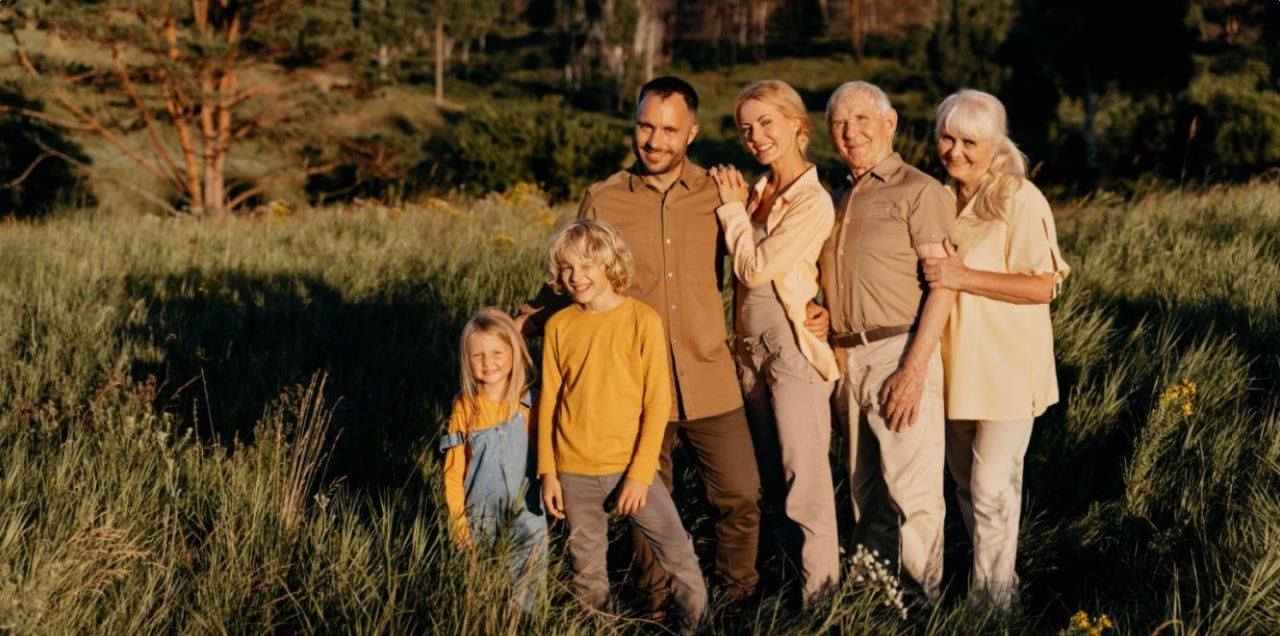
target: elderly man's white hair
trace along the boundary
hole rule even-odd
[[[875,104],[878,114],[883,116],[888,114],[892,109],[892,105],[886,93],[877,86],[865,81],[858,80],[844,83],[835,89],[829,98],[826,107],[826,123],[830,128],[832,107],[847,93],[861,92],[870,96]]]

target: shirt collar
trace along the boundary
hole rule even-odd
[[[692,191],[699,181],[706,178],[706,170],[693,164],[686,155],[684,160],[680,175],[671,188],[681,186],[686,191]],[[634,192],[640,188],[646,187],[643,177],[639,172],[639,161],[635,161],[627,170],[629,174],[628,179],[629,191]]]
[[[817,169],[815,165],[810,165],[803,173],[782,192],[777,196],[777,200],[782,203],[789,202],[801,193],[810,190],[815,186],[821,186],[817,173]],[[762,179],[760,185],[761,190],[764,183]]]
[[[889,156],[882,160],[867,173],[882,182],[886,181],[903,167],[904,163],[899,153],[893,152]],[[854,178],[851,173],[845,177],[851,185],[856,185],[858,180]]]

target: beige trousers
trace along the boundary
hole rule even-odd
[[[835,406],[845,431],[853,508],[856,521],[853,540],[879,553],[879,558],[890,562],[909,592],[915,587],[932,603],[938,602],[943,564],[943,523],[945,514],[943,475],[945,460],[943,383],[940,347],[930,357],[916,424],[896,433],[888,429],[878,395],[888,377],[896,370],[910,345],[913,334],[904,334],[857,347],[838,349],[837,358],[843,361],[844,375],[836,387]]]
[[[834,596],[839,586],[839,553],[834,490],[829,460],[831,425],[830,399],[833,383],[823,379],[799,349],[790,325],[784,322],[755,336],[736,336],[736,360],[743,389],[746,412],[751,429],[767,507],[784,510],[791,529],[783,534],[796,536],[800,546],[788,545],[789,551],[798,547],[802,607],[809,608]]]
[[[948,420],[946,432],[946,457],[948,466],[957,486],[957,497],[964,522],[973,543],[973,563],[970,578],[970,600],[975,601],[986,599],[1007,610],[1017,597],[1018,583],[1015,567],[1020,514],[1023,459],[1030,440],[1033,418],[1005,421],[969,420]]]

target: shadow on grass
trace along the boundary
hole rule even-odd
[[[328,373],[328,403],[338,402],[333,427],[342,430],[330,468],[358,485],[395,484],[413,472],[422,441],[432,439],[446,413],[441,413],[456,385],[457,336],[466,317],[445,307],[432,283],[388,291],[376,299],[353,300],[324,281],[297,275],[254,275],[236,271],[190,272],[157,278],[135,276],[126,282],[129,295],[151,299],[146,321],[126,328],[125,339],[150,350],[132,366],[136,379],[155,374],[161,384],[156,405],[189,420],[202,437],[251,441],[253,426],[268,405],[285,393],[305,385],[314,372]]]

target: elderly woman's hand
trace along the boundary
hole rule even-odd
[[[749,187],[742,175],[733,165],[722,165],[710,168],[709,173],[717,186],[721,203],[725,204],[736,201],[744,205],[748,202]]]
[[[923,259],[922,264],[924,277],[931,289],[947,289],[959,291],[964,291],[964,284],[971,270],[965,266],[960,258],[956,256],[956,251],[948,239],[944,239],[943,246],[947,258],[937,258],[931,257]]]

